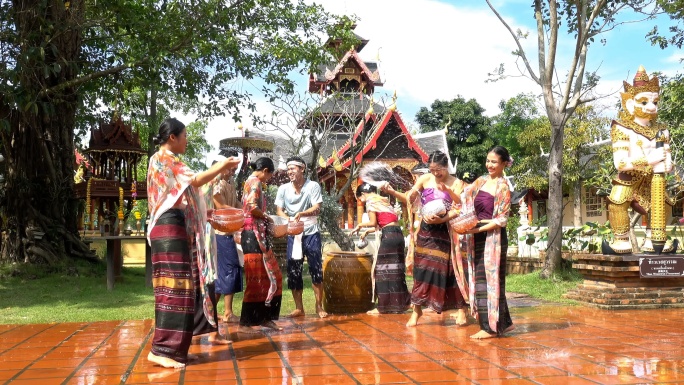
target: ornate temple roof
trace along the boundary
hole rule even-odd
[[[367,113],[357,127],[352,137],[346,140],[344,144],[340,146],[334,154],[325,161],[328,166],[335,165],[335,161],[343,168],[349,167],[354,159],[360,164],[364,158],[379,159],[402,159],[413,158],[418,163],[427,161],[428,155],[414,139],[406,127],[400,115],[395,108],[390,108],[383,115]],[[351,153],[352,145],[362,134],[367,129],[371,130],[365,134],[366,140],[362,143],[353,144],[362,147],[354,151],[355,155]],[[371,126],[367,127],[370,122]]]
[[[448,169],[450,174],[456,174],[457,159],[453,160],[449,152],[445,131],[443,130],[434,131],[413,135],[413,137],[420,146],[426,151],[428,155],[436,151],[440,151],[447,155],[449,162]]]
[[[347,79],[358,79],[360,83],[365,81],[368,91],[372,93],[374,87],[383,85],[378,68],[377,62],[365,62],[359,56],[357,51],[351,49],[336,63],[330,63],[319,66],[316,72],[310,74],[309,83],[309,92],[319,92],[324,89],[329,84],[336,81],[338,82]]]
[[[132,131],[132,126],[124,123],[120,116],[116,120],[110,123],[101,123],[98,129],[91,129],[91,135],[88,149],[83,153],[100,152],[129,152],[133,153],[146,154],[146,151],[142,149],[139,138],[138,133]]]

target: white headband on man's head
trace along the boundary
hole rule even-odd
[[[301,167],[305,169],[306,167],[305,163],[295,160],[290,160],[292,161],[288,161],[286,165],[289,167],[291,165],[293,165]]]

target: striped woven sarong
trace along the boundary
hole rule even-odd
[[[379,313],[404,313],[409,307],[411,298],[407,288],[405,277],[405,256],[404,252],[405,244],[404,237],[399,226],[387,226],[382,229],[382,236],[375,266],[375,290],[377,297],[377,309]]]
[[[192,259],[190,255],[184,215],[181,210],[171,209],[162,214],[150,234],[154,292],[155,300],[155,328],[151,351],[155,355],[172,359],[178,362],[185,363],[192,338],[194,319],[195,295],[192,272]]]
[[[489,324],[487,300],[487,283],[485,270],[484,255],[487,232],[483,232],[474,234],[474,260],[475,292],[475,297],[480,328],[490,334],[496,334],[491,329]],[[500,287],[499,300],[499,319],[497,323],[497,330],[499,335],[502,335],[504,330],[513,324],[507,303],[505,292],[506,258],[507,250],[507,239],[506,228],[501,228],[501,252],[499,270],[499,283]]]
[[[411,296],[411,302],[416,305],[428,307],[438,313],[448,310],[462,308],[466,305],[457,284],[453,267],[451,261],[451,240],[448,229],[447,224],[429,224],[422,222],[417,238],[415,252],[413,273],[414,279],[414,284]]]
[[[268,321],[278,320],[280,312],[282,296],[282,274],[279,268],[273,269],[277,284],[275,293],[269,305],[265,304],[269,293],[270,283],[270,279],[264,263],[264,256],[253,231],[249,230],[243,230],[241,239],[244,256],[244,274],[246,283],[245,287],[240,320],[240,325],[245,326],[256,326]]]

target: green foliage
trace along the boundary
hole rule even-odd
[[[205,155],[203,155],[210,152],[215,148],[206,141],[205,134],[208,122],[200,120],[191,123],[186,126],[187,138],[187,146],[185,154],[183,154],[183,160],[191,169],[197,172],[206,170]]]
[[[508,221],[506,228],[508,240],[508,245],[518,245],[518,238],[517,231],[520,226],[520,215],[518,213],[509,216]]]
[[[548,279],[541,279],[539,271],[527,274],[510,274],[506,276],[506,288],[507,292],[524,293],[532,297],[544,300],[569,304],[573,304],[576,302],[561,297],[568,291],[575,288],[583,279],[581,275],[572,269],[560,269]]]
[[[563,232],[563,242],[564,240],[563,250],[570,251],[585,251],[592,253],[600,251],[601,241],[606,240],[610,242],[613,238],[613,234],[609,222],[600,225],[598,222],[587,222],[582,226],[569,229]],[[594,239],[597,235],[598,237]]]
[[[547,174],[548,166],[548,157],[542,155],[542,152],[548,156],[551,130],[549,120],[545,117],[537,117],[528,123],[525,130],[518,134],[517,138],[521,149],[521,154],[515,161],[511,169],[511,173],[516,177],[516,186],[522,187],[533,188],[538,191],[542,191],[546,189],[548,185],[548,178]]]
[[[540,116],[540,112],[538,105],[538,98],[531,94],[521,94],[507,100],[500,101],[499,106],[501,112],[493,118],[492,131],[492,136],[497,144],[501,145],[507,148],[511,156],[517,161],[523,157],[527,152],[518,140],[518,136],[532,125],[535,120]]]
[[[339,228],[339,223],[338,221],[343,212],[343,208],[341,204],[332,197],[325,189],[321,189],[322,197],[323,200],[320,214],[319,215],[319,219],[321,224],[321,228],[325,231],[330,231],[334,228]]]
[[[673,21],[677,21],[677,25],[671,26],[667,32],[663,35],[656,24],[646,37],[650,40],[653,45],[657,45],[664,49],[670,45],[673,45],[681,49],[684,44],[684,26],[682,26],[682,22],[684,19],[684,0],[657,0],[657,4],[668,14]]]
[[[487,151],[495,144],[491,136],[490,119],[483,115],[484,110],[474,98],[466,101],[463,97],[459,96],[451,101],[435,100],[429,108],[421,107],[416,116],[416,120],[422,132],[430,132],[447,128],[447,139],[450,155],[458,161],[458,170],[459,174],[467,172],[473,175],[482,175],[485,171],[484,165]]]
[[[582,105],[576,109],[575,113],[565,126],[564,132],[563,171],[564,189],[569,190],[571,184],[584,180],[592,180],[591,185],[603,182],[604,176],[611,177],[612,153],[609,145],[595,146],[588,146],[588,144],[607,139],[609,119],[601,116],[590,105]],[[525,129],[520,132],[517,137],[521,154],[514,164],[511,171],[516,177],[516,184],[541,191],[546,189],[548,185],[548,158],[551,129],[550,122],[544,117],[527,120]]]

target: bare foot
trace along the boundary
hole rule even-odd
[[[270,320],[265,322],[264,322],[260,325],[263,327],[269,328],[274,330],[281,331],[283,330],[283,328],[278,326],[274,321]]]
[[[296,309],[290,313],[287,317],[288,318],[293,318],[304,317],[305,315],[304,311],[299,309]]]
[[[225,323],[239,323],[240,318],[234,314],[226,314],[222,319],[222,321]]]
[[[468,321],[466,313],[464,309],[458,309],[456,313],[455,320],[456,324],[459,326],[464,326],[468,324]]]
[[[515,326],[513,325],[510,326],[504,330],[504,334],[505,333],[515,330]]]
[[[471,339],[487,339],[496,337],[496,334],[491,334],[483,330],[480,330],[479,332],[475,334],[470,336]]]
[[[259,334],[260,332],[261,331],[248,326],[242,326],[242,325],[238,327],[238,333],[253,334]]]
[[[379,309],[372,309],[374,310],[370,310],[365,314],[372,315],[378,315],[380,314],[378,310]]]
[[[419,318],[422,316],[422,309],[418,306],[414,306],[412,314],[409,320],[406,324],[407,327],[415,327],[418,323]]]
[[[181,368],[185,367],[185,364],[176,361],[172,359],[155,355],[151,352],[147,356],[148,361],[166,368]]]
[[[324,311],[322,307],[317,307],[316,311],[317,311],[318,316],[321,318],[326,318],[328,315],[328,313]]]
[[[232,341],[217,332],[209,335],[208,340],[209,343],[213,345],[227,345],[232,344]]]

